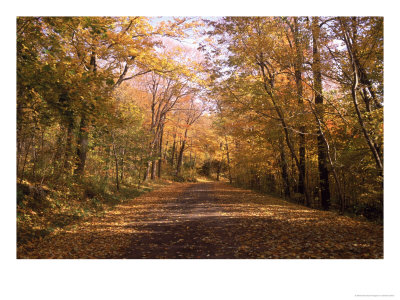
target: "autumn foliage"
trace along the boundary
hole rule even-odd
[[[136,257],[128,250],[134,232],[128,222],[139,222],[141,212],[163,218],[164,209],[162,197],[140,199],[136,206],[129,201],[144,192],[174,182],[180,193],[175,194],[166,188],[172,202],[186,193],[191,184],[182,182],[197,182],[199,177],[220,181],[287,200],[283,202],[249,192],[237,192],[231,187],[216,184],[216,204],[206,202],[222,217],[243,218],[242,225],[233,225],[231,235],[243,227],[253,232],[248,240],[242,234],[235,252],[213,251],[215,257],[313,258],[317,257],[382,258],[382,229],[347,217],[339,217],[336,213],[383,223],[383,17],[230,17],[208,18],[86,17],[18,17],[17,22],[17,216],[19,257]],[[304,238],[286,242],[283,232],[299,233]],[[212,240],[212,233],[198,224],[203,233],[193,233]],[[157,251],[149,256],[160,258],[172,256]],[[99,246],[109,239],[114,246],[108,248]],[[275,248],[268,250],[265,241],[268,237]],[[186,253],[187,257],[204,257],[198,253]],[[63,252],[64,243],[76,245]],[[369,241],[366,237],[369,229],[374,235]],[[108,225],[119,230],[107,232]],[[250,215],[259,221],[250,224]],[[252,201],[259,197],[262,201],[256,205]],[[354,239],[353,230],[359,233],[359,238]],[[231,197],[224,202],[224,192]],[[283,207],[273,207],[275,200]],[[183,229],[178,225],[177,238]]]

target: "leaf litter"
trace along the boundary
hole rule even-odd
[[[213,182],[211,183],[176,183],[148,193],[119,205],[101,217],[93,217],[80,223],[57,230],[43,239],[17,248],[17,258],[212,258],[255,258],[288,259],[333,258],[337,259],[356,258],[383,258],[383,226],[345,216],[341,216],[334,212],[317,210],[287,202],[279,198],[233,187],[223,183]]]

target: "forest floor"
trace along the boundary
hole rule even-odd
[[[30,243],[17,248],[17,258],[383,258],[383,227],[374,223],[358,220],[331,212],[317,210],[287,202],[282,199],[237,188],[218,182],[201,182],[199,183],[174,183],[118,205],[101,217],[93,217],[74,225],[65,227],[34,243]]]

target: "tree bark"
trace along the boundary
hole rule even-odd
[[[153,164],[154,160],[152,161],[148,161],[146,170],[144,176],[144,181],[145,181],[153,175]],[[155,137],[154,135],[153,139],[150,144],[149,150],[149,157],[153,156],[156,146],[158,137],[156,133],[155,132]],[[150,130],[153,131],[153,129]],[[154,179],[153,177],[152,179]]]
[[[87,155],[88,147],[88,138],[87,119],[84,113],[82,115],[80,123],[77,150],[77,154],[78,160],[77,167],[74,172],[75,174],[82,175],[84,174],[85,164]]]
[[[219,181],[220,179],[220,175],[222,163],[222,161],[219,161],[217,167],[217,175],[216,180]]]
[[[126,150],[124,147],[122,150],[122,154],[120,166],[121,166],[120,169],[121,169],[120,182],[123,183],[124,173],[124,161]]]
[[[287,164],[284,146],[283,139],[281,135],[279,138],[280,159],[280,163],[282,179],[283,180],[284,196],[287,199],[291,198],[290,197],[290,184],[287,169]]]
[[[174,159],[176,148],[176,139],[175,141],[176,135],[174,134],[173,144],[172,147],[170,160],[170,164],[173,168],[174,161]]]
[[[335,181],[339,198],[340,206],[340,211],[343,213],[345,210],[345,198],[344,193],[342,190],[339,178],[336,171],[330,152],[330,147],[327,139],[326,138],[322,128],[322,124],[323,120],[318,115],[315,109],[313,108],[311,100],[308,100],[310,105],[311,110],[316,120],[316,121],[320,135],[321,139],[325,146],[327,156]],[[322,197],[322,192],[324,192],[320,190],[321,194],[321,199]]]
[[[353,80],[351,89],[351,93],[358,120],[364,136],[373,156],[375,160],[376,166],[379,176],[383,176],[383,165],[382,160],[380,156],[379,151],[374,144],[366,128],[363,117],[362,117],[358,103],[357,96],[357,92],[359,87],[360,77],[359,79],[360,68],[356,58],[356,54],[354,52],[353,46],[344,23],[340,18],[340,23],[342,27],[344,40],[346,45],[347,51],[349,56],[353,71]]]
[[[115,172],[116,186],[118,192],[120,190],[119,179],[119,172],[118,157],[115,144],[114,133],[112,136],[113,142],[112,142],[114,158],[115,160],[115,166],[116,174]]]
[[[285,118],[275,98],[275,95],[273,91],[274,85],[274,79],[272,74],[270,74],[268,79],[265,70],[266,67],[264,62],[260,62],[260,66],[262,74],[264,88],[271,100],[281,123],[285,137],[286,143],[295,161],[297,168],[302,179],[304,183],[306,179],[301,172],[301,166],[299,160],[296,155],[295,150],[290,139],[288,129]],[[306,205],[310,207],[310,196],[306,187],[304,191],[305,201]],[[269,74],[271,70],[267,70]]]
[[[20,184],[24,178],[25,168],[27,160],[28,155],[30,148],[33,143],[33,134],[30,141],[28,144],[28,146],[25,153],[23,165],[22,164],[22,169],[20,177]]]
[[[75,168],[74,174],[80,175],[84,175],[85,165],[88,149],[88,127],[87,129],[88,123],[88,117],[86,113],[82,111],[79,131],[79,135],[77,148],[77,152],[78,162],[76,170]],[[94,73],[97,72],[96,53],[93,49],[90,58],[90,71]]]
[[[158,168],[158,178],[161,178],[162,166],[162,145],[163,141],[164,125],[161,126],[161,127],[159,143],[159,151]]]
[[[299,30],[298,18],[294,16],[294,42],[296,55],[295,60],[294,66],[295,74],[295,78],[297,93],[297,100],[301,111],[304,112],[303,101],[302,73],[302,61],[303,61],[301,49]],[[306,167],[305,148],[305,126],[300,124],[299,129],[299,160],[300,166],[297,191],[301,194],[304,194],[305,190],[304,184],[305,184],[303,179],[306,177],[306,172],[305,165]]]
[[[318,17],[313,17],[312,22],[313,53],[313,63],[312,65],[314,85],[313,87],[315,94],[315,103],[317,112],[319,119],[323,120],[324,111],[323,111],[322,80],[320,60],[319,46],[320,30],[319,21]],[[321,131],[318,125],[318,134],[317,138],[318,148],[318,163],[319,181],[319,185],[321,193],[321,204],[323,209],[328,210],[330,206],[329,172],[327,166],[327,150],[324,143],[323,133]]]
[[[181,168],[183,161],[183,155],[185,148],[186,141],[187,135],[187,129],[185,129],[184,140],[183,138],[182,144],[180,149],[179,154],[177,161],[177,174],[180,174]]]
[[[232,184],[232,177],[231,173],[230,158],[229,149],[228,144],[227,137],[225,134],[225,139],[226,153],[227,159],[228,175],[230,184]]]
[[[63,136],[65,133],[61,130],[58,135],[57,138],[56,142],[56,146],[52,160],[51,164],[52,166],[52,170],[51,174],[53,175],[60,172],[56,172],[58,171],[56,170],[59,169],[59,165],[57,169],[57,165],[57,164],[61,158],[62,153],[61,148],[62,144]]]
[[[64,173],[69,173],[71,170],[72,165],[70,159],[71,159],[72,151],[72,140],[73,136],[74,122],[72,112],[68,112],[68,121],[66,137],[65,151],[64,158]]]
[[[156,176],[156,171],[157,167],[156,165],[157,161],[155,160],[154,159],[151,163],[151,180],[154,180]]]

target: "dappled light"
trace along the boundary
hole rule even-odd
[[[299,16],[241,17],[116,17],[100,16],[38,17],[16,17],[17,138],[16,153],[17,258],[372,258],[383,258],[384,159],[383,122],[384,95],[383,74],[383,17]]]
[[[35,245],[29,245],[19,249],[18,257],[41,258],[383,258],[383,230],[381,226],[347,217],[341,216],[336,213],[310,209],[284,201],[278,198],[232,187],[222,183],[199,183],[197,184],[175,184],[147,194],[117,206],[102,218],[95,218],[55,233]]]

